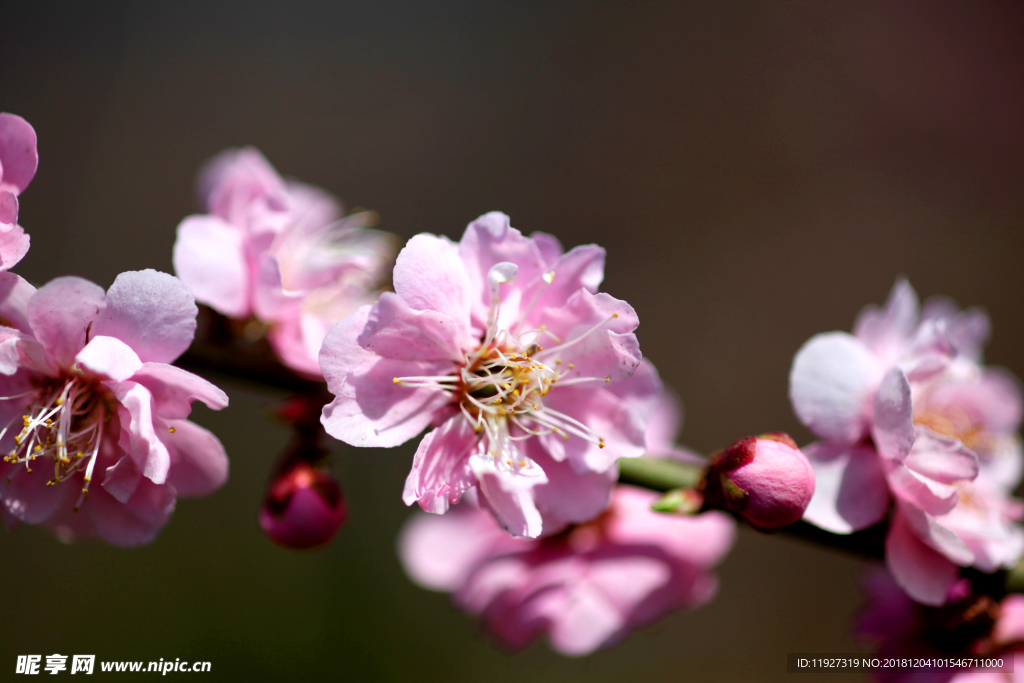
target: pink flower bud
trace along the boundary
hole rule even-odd
[[[309,549],[324,545],[332,539],[346,518],[346,508],[341,488],[331,473],[301,461],[276,476],[269,489],[261,510],[259,520],[264,532],[276,543],[291,549]]]
[[[709,486],[720,485],[722,498],[727,507],[741,514],[754,526],[764,529],[773,529],[794,523],[802,517],[814,493],[815,479],[811,465],[788,435],[776,432],[739,440],[716,458],[708,475]]]

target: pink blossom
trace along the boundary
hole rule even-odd
[[[794,523],[803,516],[815,489],[814,471],[807,459],[788,435],[776,432],[739,440],[729,448],[712,458],[707,488],[704,493],[708,498],[720,496],[727,507],[742,515],[753,525],[762,529],[774,529]]]
[[[617,473],[617,459],[643,455],[646,423],[656,407],[662,385],[652,365],[642,362],[636,337],[637,315],[628,304],[596,290],[603,277],[604,249],[589,244],[564,253],[554,237],[537,233],[528,238],[510,226],[508,217],[495,211],[471,223],[458,244],[427,233],[413,237],[398,256],[393,278],[395,293],[385,293],[374,306],[364,306],[329,331],[321,352],[321,367],[335,400],[324,408],[322,421],[329,434],[353,446],[392,447],[411,439],[428,426],[432,428],[419,445],[404,491],[405,504],[417,503],[428,512],[443,513],[470,488],[478,488],[481,503],[511,534],[531,537],[554,533],[569,523],[585,522],[605,510]]]
[[[0,271],[8,270],[19,262],[29,250],[30,238],[18,224],[19,196],[27,187],[35,175],[38,165],[37,140],[35,131],[22,117],[13,114],[0,113]]]
[[[884,309],[869,307],[859,315],[853,335],[838,332],[816,335],[796,355],[790,377],[790,393],[796,413],[822,440],[803,449],[814,467],[818,487],[805,516],[808,521],[835,533],[850,533],[882,521],[895,503],[886,545],[886,561],[898,583],[918,602],[941,605],[961,566],[973,566],[986,572],[1013,565],[1024,552],[1024,534],[1016,524],[1023,510],[1009,494],[1021,475],[1021,451],[1017,432],[1023,405],[1017,381],[1006,372],[981,366],[981,350],[988,334],[988,317],[976,308],[962,312],[946,300],[932,300],[919,315],[916,295],[905,281],[899,280]]]
[[[570,527],[558,535],[534,540],[511,538],[486,514],[467,502],[445,517],[418,514],[409,519],[399,539],[399,555],[411,579],[429,589],[452,592],[457,607],[480,618],[487,631],[508,648],[521,648],[543,633],[557,652],[576,657],[615,644],[633,629],[649,624],[675,609],[692,609],[710,601],[717,591],[717,580],[711,569],[723,559],[734,541],[734,523],[726,514],[714,511],[691,517],[660,515],[649,510],[657,494],[623,485],[616,487],[610,509],[595,521]]]
[[[212,384],[171,364],[191,343],[195,331],[197,310],[191,293],[177,278],[148,269],[120,274],[106,293],[95,284],[73,276],[55,279],[38,290],[11,272],[0,274],[0,316],[6,325],[0,329],[0,446],[7,454],[0,465],[0,502],[7,522],[43,523],[62,534],[95,535],[115,545],[132,546],[150,542],[171,516],[177,496],[207,496],[225,482],[229,466],[223,447],[213,434],[186,419],[196,398],[215,410],[227,406],[227,396]]]
[[[1013,672],[983,670],[879,668],[875,672],[876,679],[884,683],[1019,683],[1024,680],[1024,595],[1011,594],[999,602],[988,596],[974,592],[968,579],[960,579],[949,587],[946,606],[940,608],[924,606],[913,601],[885,572],[876,571],[869,574],[864,584],[867,599],[856,624],[857,635],[877,646],[878,655],[928,659],[935,658],[975,658],[1004,660],[1005,664],[1012,664]]]
[[[318,188],[283,180],[256,149],[248,148],[224,152],[209,162],[200,177],[200,201],[207,214],[189,216],[180,223],[173,254],[176,273],[193,291],[197,300],[230,317],[240,319],[255,318],[267,326],[268,339],[281,361],[304,376],[319,378],[318,351],[328,328],[363,304],[372,303],[393,252],[390,235],[366,228],[375,221],[372,212],[362,212],[343,217],[342,206],[332,197]]]

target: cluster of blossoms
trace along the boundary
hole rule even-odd
[[[637,316],[628,304],[596,290],[603,278],[604,250],[591,244],[565,252],[553,237],[538,232],[528,238],[510,226],[508,217],[495,211],[469,224],[459,244],[427,233],[413,237],[399,254],[393,276],[394,292],[385,292],[374,305],[362,307],[329,331],[321,351],[321,369],[335,400],[324,408],[322,421],[329,434],[353,446],[396,447],[432,426],[417,449],[404,491],[405,504],[418,503],[426,512],[443,513],[470,489],[477,488],[479,503],[512,535],[534,538],[559,532],[568,524],[590,521],[608,507],[618,459],[643,455],[645,430],[662,390],[654,366],[642,361],[636,336]]]
[[[1003,370],[982,366],[981,351],[989,332],[988,316],[978,310],[960,311],[945,299],[929,301],[920,312],[915,294],[907,282],[898,280],[883,310],[869,306],[857,318],[854,335],[838,332],[816,335],[796,354],[790,377],[791,398],[797,415],[821,440],[804,449],[815,470],[817,487],[805,519],[833,533],[846,534],[874,525],[891,515],[886,545],[886,562],[896,581],[914,600],[931,605],[943,604],[962,567],[974,567],[986,573],[1013,566],[1024,553],[1024,534],[1018,524],[1024,509],[1010,493],[1020,480],[1022,459],[1018,430],[1023,412],[1018,381]]]
[[[392,240],[389,234],[365,228],[376,220],[370,211],[345,216],[341,205],[322,189],[282,179],[257,149],[227,150],[208,162],[199,179],[199,198],[205,214],[186,217],[179,226],[173,257],[176,273],[194,292],[196,299],[228,317],[243,320],[252,319],[266,326],[268,338],[279,359],[293,371],[314,379],[320,379],[318,354],[327,329],[360,306],[374,301],[393,253]]]
[[[204,496],[225,483],[229,465],[222,445],[212,433],[187,420],[194,399],[218,410],[228,404],[227,396],[213,384],[170,364],[191,344],[196,328],[197,309],[191,291],[173,276],[150,270],[120,274],[108,291],[77,277],[60,277],[37,289],[12,272],[0,273],[0,490],[0,509],[7,524],[43,524],[55,529],[62,537],[95,535],[115,545],[131,546],[150,542],[169,519],[178,496]],[[23,189],[36,171],[35,134],[24,120],[4,113],[0,118],[0,161],[5,169],[0,200]],[[15,263],[29,246],[21,228],[8,225],[6,234],[24,239]],[[5,266],[11,252],[2,253]]]

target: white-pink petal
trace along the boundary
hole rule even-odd
[[[802,449],[815,471],[815,491],[803,518],[821,528],[836,534],[849,534],[876,524],[885,518],[891,503],[888,485],[877,453],[872,446],[817,442]]]
[[[194,215],[186,218],[179,224],[173,251],[173,261],[175,273],[192,291],[197,301],[206,304],[228,317],[244,318],[251,314],[249,274],[242,230],[215,216],[205,215]]]

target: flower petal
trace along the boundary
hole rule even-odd
[[[534,476],[523,476],[501,471],[495,466],[490,456],[471,458],[471,465],[478,481],[481,506],[488,510],[503,529],[512,535],[533,538],[539,537],[543,530],[543,519],[533,500],[533,486],[545,483],[546,478],[541,468],[534,468]]]
[[[438,428],[425,435],[417,449],[410,473],[407,477],[403,494],[403,500],[407,506],[417,502],[424,511],[436,514],[443,514],[448,511],[449,505],[457,504],[464,493],[476,483],[469,459],[477,445],[480,438],[461,414],[448,419]]]
[[[804,344],[795,356],[789,378],[791,403],[799,419],[820,437],[832,441],[851,443],[860,440],[869,425],[871,397],[882,374],[869,349],[855,337],[842,332],[833,332],[814,336]]]
[[[527,453],[543,469],[548,481],[534,488],[534,500],[543,517],[544,534],[549,534],[561,526],[586,522],[600,515],[609,505],[619,470],[614,466],[603,472],[593,472],[577,473],[568,461],[556,462],[536,443],[537,439],[530,439]]]
[[[538,313],[548,308],[559,308],[565,305],[578,290],[584,289],[592,294],[596,294],[604,275],[605,249],[595,245],[581,245],[560,257],[548,273],[541,277],[534,277],[532,283],[524,277],[520,282],[527,286],[524,291],[523,299],[527,304],[536,298],[532,313],[525,321],[531,323],[538,317]]]
[[[400,296],[386,291],[370,311],[366,325],[358,337],[358,343],[364,348],[384,357],[405,360],[449,360],[457,362],[463,360],[463,352],[460,346],[460,332],[453,320],[442,313],[431,310],[413,310]]]
[[[398,555],[406,572],[415,583],[432,590],[451,592],[463,585],[474,565],[494,544],[496,534],[503,534],[494,524],[487,513],[475,508],[464,505],[443,516],[417,514],[411,515],[404,525],[398,539]]]
[[[883,463],[891,490],[898,499],[907,501],[920,508],[932,515],[942,515],[947,513],[957,504],[958,496],[956,488],[950,485],[941,483],[920,474],[909,468],[904,464],[896,461],[885,459]]]
[[[511,227],[509,217],[504,213],[495,211],[482,215],[467,226],[458,246],[458,251],[468,277],[472,304],[479,315],[486,312],[490,304],[490,292],[487,281],[487,275],[493,266],[502,262],[508,262],[517,266],[519,286],[526,286],[538,280],[547,267],[546,260],[537,244],[531,239],[522,235],[517,229]]]
[[[910,453],[903,462],[907,467],[928,478],[946,484],[964,480],[972,480],[978,475],[979,469],[978,457],[958,440],[942,436],[923,426],[915,426],[916,439]]]
[[[100,538],[113,545],[128,547],[149,544],[169,520],[175,506],[175,498],[169,486],[156,484],[143,477],[130,499],[122,504],[101,488],[93,492],[79,514],[86,513]]]
[[[545,325],[548,331],[556,337],[556,346],[546,348],[537,357],[547,363],[563,360],[569,378],[591,377],[612,382],[618,382],[632,375],[642,358],[636,337],[632,332],[640,324],[635,311],[629,304],[604,293],[593,294],[581,288],[572,296],[564,307],[557,309],[545,309],[537,319],[538,325]]]
[[[75,277],[63,277],[52,280],[37,291],[28,302],[27,319],[35,337],[44,347],[48,355],[58,367],[70,368],[76,354],[85,346],[89,329],[105,306],[105,296],[102,288],[84,279]]]
[[[5,228],[0,224],[0,270],[7,270],[18,264],[27,253],[30,247],[30,237],[26,234],[21,226],[15,224]],[[0,204],[3,200],[4,193],[0,193]]]
[[[144,363],[131,379],[147,388],[153,396],[155,414],[166,419],[184,419],[190,414],[192,401],[199,400],[214,411],[227,407],[229,400],[225,392],[201,377],[178,367],[161,363]]]
[[[872,434],[879,452],[884,457],[901,462],[910,452],[916,436],[913,420],[913,409],[910,384],[905,374],[898,367],[893,367],[887,372],[879,386],[875,396]]]
[[[105,378],[119,382],[130,378],[143,366],[138,356],[129,346],[119,339],[102,335],[94,337],[76,356],[75,360],[85,368]]]
[[[197,301],[208,305],[228,317],[241,318],[248,317],[251,311],[249,296],[249,270],[244,248],[244,235],[241,229],[215,216],[196,215],[185,218],[179,225],[173,251],[173,263],[176,274],[192,291]]]
[[[886,541],[886,563],[896,582],[916,601],[927,605],[938,606],[945,604],[948,589],[958,577],[959,567],[955,564],[924,543],[917,537],[901,514],[897,513],[894,517]]]
[[[891,501],[888,486],[877,452],[870,446],[817,442],[802,449],[815,471],[815,491],[803,518],[821,528],[836,534],[848,534],[872,526],[886,517]]]
[[[459,248],[445,238],[426,234],[419,234],[410,239],[397,258],[393,276],[395,292],[414,310],[432,310],[443,314],[456,323],[461,339],[469,335],[471,306],[470,299],[470,285],[465,266],[459,256]]]
[[[125,503],[132,497],[142,478],[142,473],[137,466],[133,458],[129,455],[124,455],[114,465],[107,468],[101,486],[120,503]]]
[[[92,331],[92,335],[105,335],[119,338],[133,348],[143,362],[171,363],[188,348],[195,336],[197,309],[192,293],[182,281],[171,275],[149,269],[120,273],[107,292],[106,307],[97,318]]]
[[[24,464],[10,466],[5,472],[0,469],[0,501],[6,514],[24,523],[33,524],[44,522],[64,507],[78,494],[78,489],[72,484],[46,486],[52,475],[52,470],[48,474],[46,465],[41,463],[29,473]]]
[[[15,328],[26,333],[31,333],[31,329],[28,319],[28,302],[37,291],[35,287],[16,274],[7,272],[0,272],[0,325]]]
[[[412,387],[394,383],[395,377],[418,376],[433,376],[450,372],[454,366],[449,362],[437,363],[386,359],[362,348],[356,341],[366,324],[371,306],[365,306],[331,328],[321,349],[320,364],[329,389],[337,398],[324,408],[321,421],[330,435],[351,445],[389,447],[402,443],[415,436],[432,422],[437,412],[450,403],[447,392],[437,389]]]
[[[0,166],[2,166],[2,184],[13,189],[17,193],[23,192],[34,178],[38,165],[37,138],[33,128],[23,117],[3,112],[0,116]]]
[[[218,438],[210,431],[187,420],[170,420],[167,425],[175,431],[166,430],[160,431],[160,437],[169,452],[171,463],[167,478],[167,484],[172,487],[176,495],[184,497],[205,496],[220,488],[227,481],[229,470],[229,462],[223,446]]]
[[[917,324],[918,316],[918,300],[916,294],[905,278],[901,277],[896,281],[883,309],[873,306],[868,306],[859,314],[855,323],[854,334],[860,340],[880,358],[884,367],[891,366],[899,360],[904,344]]]
[[[154,428],[153,397],[149,390],[140,384],[130,381],[116,383],[111,387],[115,397],[120,404],[118,411],[121,427],[120,446],[133,458],[145,477],[157,484],[165,484],[170,464],[170,456],[166,447],[157,435]]]

